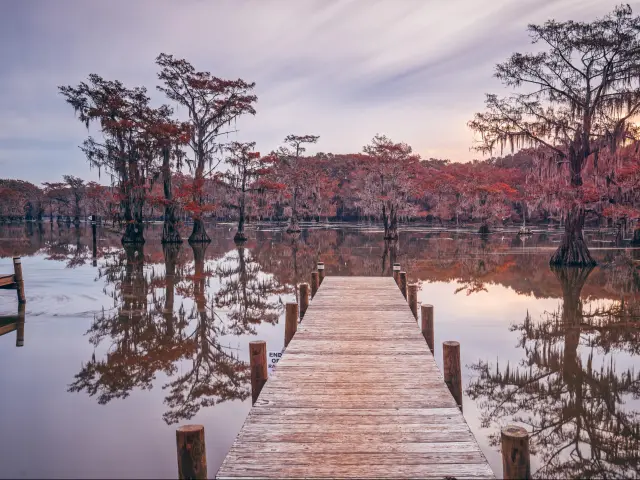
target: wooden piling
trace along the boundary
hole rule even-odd
[[[529,435],[525,428],[514,425],[509,425],[501,429],[501,441],[503,469],[503,479],[531,479],[529,444]]]
[[[311,275],[311,298],[315,297],[316,294],[318,290],[319,284],[319,275],[318,271],[314,271]]]
[[[26,298],[25,293],[23,276],[21,264],[21,257],[13,257],[14,271],[14,276],[17,287],[17,294],[19,303],[22,304],[26,303]]]
[[[402,271],[399,274],[399,278],[400,282],[399,283],[399,287],[405,299],[407,298],[407,276],[406,272]]]
[[[421,327],[422,333],[432,353],[434,353],[434,309],[433,305],[423,304],[421,307]]]
[[[251,376],[252,400],[252,404],[255,403],[262,389],[268,378],[267,356],[266,343],[265,341],[251,341],[249,345]]]
[[[309,305],[309,283],[302,283],[299,285],[300,303],[300,319],[302,319]]]
[[[460,350],[460,346],[459,342],[453,341],[445,341],[443,344],[443,353],[444,379],[451,393],[459,407],[462,409],[462,384],[461,371]]]
[[[407,299],[411,310],[416,320],[418,319],[418,302],[417,298],[418,288],[418,284],[409,284],[407,290]]]
[[[92,215],[91,228],[92,226],[92,255],[94,259],[97,257],[97,224],[95,219],[95,215]]]
[[[318,285],[320,286],[325,276],[325,266],[323,262],[318,262],[317,264],[317,268],[319,276],[319,281]]]
[[[206,452],[204,428],[202,425],[185,425],[180,427],[176,431],[177,456],[178,464],[178,479],[207,479],[207,471]]]
[[[25,308],[26,308],[25,304],[18,304],[18,320],[16,328],[17,335],[16,338],[16,347],[20,347],[24,346],[24,338],[25,316]]]
[[[298,319],[299,309],[297,303],[286,303],[285,330],[285,334],[284,343],[285,349],[295,334],[297,330]]]
[[[396,283],[396,285],[399,285],[399,275],[401,268],[400,264],[398,263],[394,263],[393,266],[393,277]]]

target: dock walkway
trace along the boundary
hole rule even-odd
[[[448,389],[407,303],[392,277],[333,277],[327,276],[312,301],[297,332],[262,391],[217,474],[220,478],[493,478],[493,473]]]

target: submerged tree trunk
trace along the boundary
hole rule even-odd
[[[172,187],[171,168],[169,154],[169,150],[165,148],[163,151],[163,165],[162,169],[163,181],[163,186],[165,201],[165,207],[162,240],[162,244],[172,244],[181,243],[182,241],[177,225],[176,208],[173,199]]]
[[[565,230],[560,245],[550,260],[550,265],[555,266],[595,266],[596,262],[591,256],[583,236],[583,229],[585,217],[585,212],[583,207],[579,206],[574,206],[568,213],[565,220]]]

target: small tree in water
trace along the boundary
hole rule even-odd
[[[548,21],[543,25],[529,25],[533,43],[542,44],[545,49],[537,53],[515,53],[504,63],[497,66],[496,76],[507,86],[519,88],[518,92],[503,98],[489,94],[486,101],[487,111],[476,115],[468,125],[481,135],[479,151],[490,152],[497,147],[526,145],[540,147],[552,155],[545,155],[546,168],[540,168],[547,175],[566,182],[569,195],[565,192],[566,223],[562,242],[550,261],[552,265],[590,266],[595,264],[585,243],[582,232],[586,213],[585,200],[591,197],[583,188],[584,169],[592,161],[595,176],[604,176],[598,168],[598,156],[606,151],[610,153],[626,142],[638,139],[638,131],[632,122],[640,107],[640,18],[633,16],[630,6],[620,6],[607,16],[589,23]]]
[[[419,162],[419,156],[412,153],[411,147],[405,143],[395,143],[385,136],[376,135],[371,143],[362,149],[367,156],[361,156],[357,169],[354,173],[356,180],[360,180],[361,184],[357,191],[358,201],[359,206],[365,214],[381,215],[384,226],[384,240],[396,240],[398,236],[398,217],[403,214],[413,213],[415,208],[409,201],[414,192],[418,178]]]
[[[225,161],[231,168],[225,172],[222,176],[228,186],[229,186],[237,193],[237,201],[231,206],[238,211],[238,228],[233,240],[237,242],[243,242],[247,240],[244,230],[246,215],[247,192],[250,194],[262,188],[261,184],[256,182],[262,177],[270,173],[274,158],[273,156],[261,157],[259,152],[254,152],[255,142],[245,143],[233,142],[227,147],[228,155]]]
[[[168,98],[176,102],[187,109],[191,126],[191,136],[188,143],[193,152],[193,157],[184,159],[193,174],[192,202],[193,229],[188,242],[211,242],[205,230],[203,215],[205,200],[203,191],[205,180],[215,169],[220,161],[215,155],[222,148],[217,138],[229,132],[223,128],[242,115],[247,113],[255,115],[253,104],[258,100],[255,95],[250,94],[256,83],[248,83],[240,79],[234,80],[227,80],[216,77],[208,72],[198,72],[190,63],[183,59],[176,59],[172,55],[160,54],[155,61],[162,68],[158,76],[165,84],[157,88],[166,94]]]
[[[302,155],[306,150],[303,144],[315,144],[318,140],[320,136],[308,135],[299,136],[297,135],[289,135],[284,140],[285,146],[280,147],[276,154],[277,159],[276,170],[277,177],[281,180],[284,185],[284,195],[288,200],[291,211],[289,223],[286,231],[289,233],[296,233],[301,231],[299,224],[299,218],[301,203],[307,199],[309,187],[313,173],[312,169],[305,165],[305,159]]]

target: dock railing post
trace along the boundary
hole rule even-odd
[[[292,339],[295,334],[297,330],[298,320],[299,311],[297,303],[286,303],[285,330],[285,334],[284,343],[285,349]]]
[[[501,446],[502,452],[503,474],[503,479],[531,479],[529,443],[529,435],[525,428],[514,425],[509,425],[501,429]]]
[[[393,277],[397,285],[399,286],[399,275],[401,268],[400,264],[398,263],[394,263],[393,266]]]
[[[406,272],[402,271],[399,274],[399,281],[400,279],[399,287],[405,299],[407,298],[407,276]]]
[[[267,353],[265,341],[253,341],[249,343],[249,347],[251,376],[252,400],[252,406],[256,401],[261,391],[268,378]]]
[[[461,371],[460,350],[460,346],[459,342],[453,341],[445,341],[443,344],[443,353],[444,379],[454,399],[461,410],[462,410],[462,384]]]
[[[319,281],[318,286],[320,286],[325,276],[325,266],[323,262],[318,262],[317,264],[317,268],[319,276]]]
[[[202,425],[186,425],[179,427],[176,431],[177,459],[178,463],[178,479],[207,479],[207,471],[206,452],[204,428]]]
[[[418,319],[418,302],[417,298],[418,288],[418,284],[415,283],[408,285],[407,295],[407,299],[411,310],[416,320]]]
[[[308,308],[309,304],[309,283],[302,283],[299,285],[300,303],[300,316],[301,320],[304,317],[305,313]]]
[[[311,275],[311,298],[315,297],[316,294],[319,286],[319,273],[318,271],[314,271]]]
[[[421,307],[421,330],[426,342],[432,353],[434,352],[434,309],[433,305],[427,304],[423,304]]]
[[[18,303],[22,304],[26,303],[25,289],[24,284],[23,275],[20,257],[13,257],[14,272],[14,276],[17,287]]]

